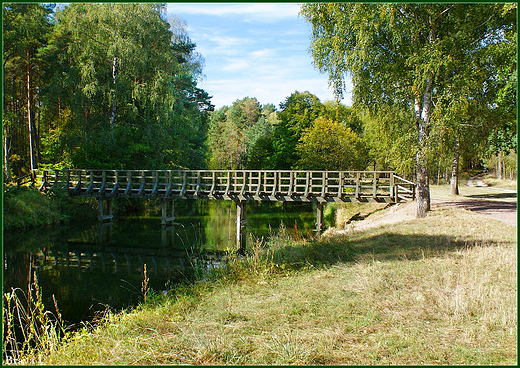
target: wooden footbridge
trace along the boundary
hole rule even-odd
[[[209,199],[234,201],[237,206],[237,245],[242,244],[243,234],[242,229],[246,222],[246,201],[311,202],[316,203],[317,211],[316,231],[322,230],[323,203],[338,202],[379,202],[394,203],[415,200],[415,184],[396,175],[391,171],[288,171],[260,170],[96,170],[65,169],[61,170],[36,170],[25,178],[26,182],[42,191],[55,190],[65,190],[72,196],[95,197],[99,203],[99,220],[103,221],[113,219],[111,201],[115,198],[159,198],[162,202],[162,225],[175,221],[173,201],[177,199]]]

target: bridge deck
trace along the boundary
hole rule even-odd
[[[267,201],[332,202],[398,202],[414,200],[415,196],[415,184],[402,178],[389,171],[285,171],[263,170],[92,170],[66,169],[64,170],[39,170],[32,174],[31,183],[43,191],[59,189],[68,191],[70,195],[94,197],[105,199],[119,197],[177,199],[206,199],[248,201],[252,200]]]

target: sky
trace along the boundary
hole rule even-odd
[[[328,87],[328,78],[326,74],[319,73],[312,63],[312,56],[308,49],[310,44],[311,26],[303,17],[299,16],[300,4],[294,3],[167,3],[167,18],[175,16],[186,22],[187,34],[196,45],[196,50],[204,59],[203,80],[197,85],[213,96],[211,101],[217,109],[225,105],[231,106],[234,101],[253,96],[263,105],[270,103],[277,107],[295,91],[303,92],[308,91],[315,95],[323,102],[334,99],[332,89]],[[350,85],[342,102],[347,105],[351,105]]]

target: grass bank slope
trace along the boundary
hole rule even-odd
[[[33,188],[10,186],[4,186],[3,201],[3,225],[5,230],[21,229],[47,225],[55,225],[68,222],[72,219],[78,221],[82,219],[95,217],[95,212],[90,201],[69,197],[66,193],[57,192],[48,194],[44,194]]]
[[[484,219],[464,209],[433,210],[427,217],[324,239],[319,243],[291,245],[292,253],[285,250],[282,258],[274,248],[265,258],[254,254],[240,266],[237,261],[234,273],[228,270],[216,279],[177,291],[176,295],[158,295],[134,311],[109,316],[98,327],[69,336],[68,341],[52,352],[29,358],[24,363],[59,364],[109,364],[126,365],[141,364],[482,364],[517,364],[517,242],[516,227]],[[299,256],[299,268],[289,267],[289,256]],[[310,251],[296,252],[297,247],[311,247]],[[348,250],[348,261],[340,250]],[[322,251],[330,256],[320,258]]]

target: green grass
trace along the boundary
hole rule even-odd
[[[266,247],[257,241],[247,259],[231,259],[229,267],[217,274],[206,274],[207,280],[173,290],[166,295],[150,295],[147,303],[131,311],[109,315],[96,328],[87,328],[73,335],[56,351],[28,356],[21,363],[37,364],[243,364],[517,364],[517,228],[482,218],[468,211],[451,209],[434,211],[425,218],[333,238],[305,241],[292,239],[283,233]]]
[[[7,230],[65,223],[72,218],[76,220],[89,216],[93,217],[96,213],[91,204],[88,200],[71,199],[67,194],[59,192],[47,194],[44,194],[35,189],[26,187],[4,186],[3,217],[4,230]]]
[[[482,179],[484,183],[490,186],[497,188],[513,190],[517,190],[517,181],[515,180],[503,179],[498,179],[494,176],[490,175],[485,175]]]

